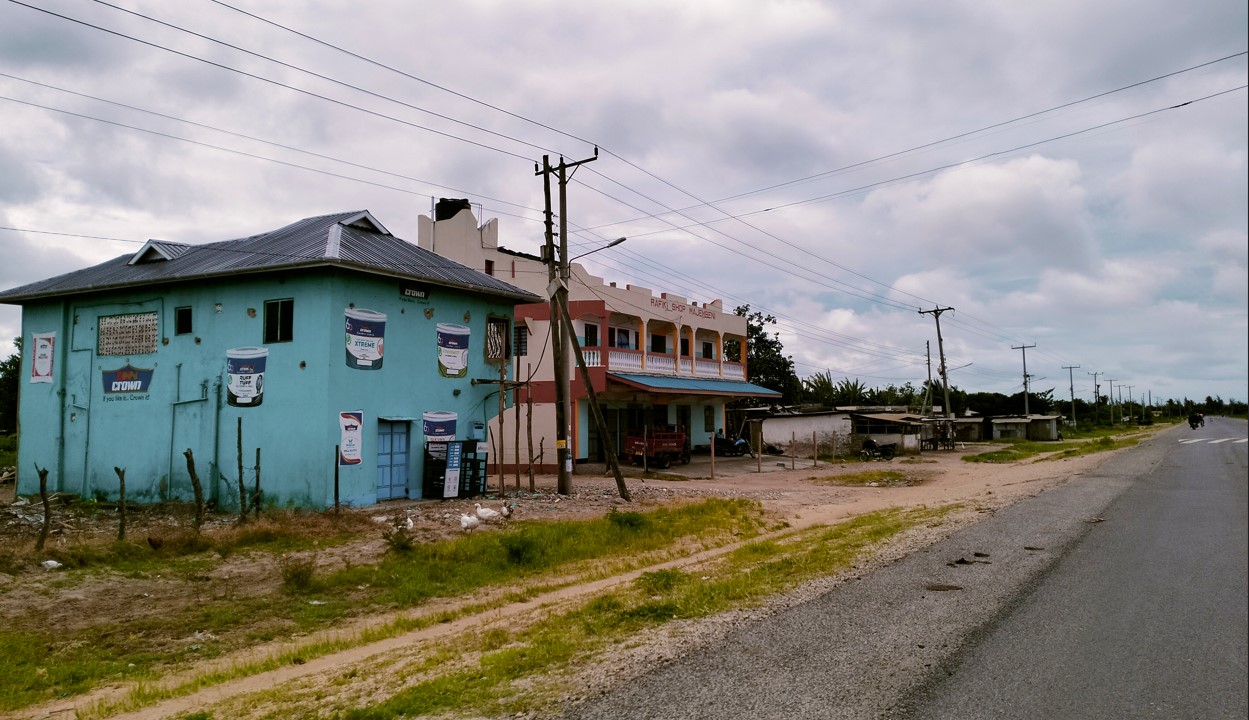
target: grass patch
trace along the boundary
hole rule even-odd
[[[274,593],[219,598],[206,591],[203,601],[162,615],[133,619],[120,626],[108,617],[95,618],[97,624],[71,633],[55,628],[0,628],[0,711],[14,710],[50,700],[82,693],[106,682],[155,677],[192,662],[293,633],[321,630],[350,615],[417,606],[433,598],[468,596],[483,589],[531,584],[588,564],[589,568],[636,567],[649,554],[661,554],[695,536],[705,546],[758,535],[763,524],[760,505],[746,500],[713,500],[647,512],[613,512],[596,519],[558,522],[519,522],[499,532],[477,533],[386,554],[375,564],[318,570],[312,560],[282,552],[317,547],[319,534],[301,536],[277,521],[226,529],[201,556],[178,558],[130,542],[63,552],[74,568],[108,567],[124,576],[169,573],[172,567],[192,566],[201,573],[221,547],[243,548],[274,558]],[[250,664],[199,678],[175,688],[141,687],[124,702],[126,710],[210,685],[264,670]],[[349,640],[301,647],[287,662],[315,657],[379,638],[371,632]],[[81,581],[87,571],[79,570],[63,576],[70,585]],[[412,626],[395,623],[381,632],[399,634]],[[454,616],[475,611],[468,605]]]
[[[1137,433],[1116,436],[1108,433],[1093,432],[1089,439],[1067,440],[1056,442],[1041,442],[1016,439],[1003,439],[999,442],[1006,443],[1005,447],[995,450],[977,454],[963,456],[962,460],[968,462],[993,463],[1009,463],[1022,461],[1041,455],[1047,455],[1046,459],[1062,459],[1092,454],[1134,445],[1138,443]]]
[[[615,643],[625,642],[636,633],[677,620],[706,617],[727,610],[758,605],[769,596],[792,589],[805,582],[847,569],[855,559],[877,544],[909,528],[931,522],[947,513],[949,509],[898,510],[869,514],[834,526],[798,531],[783,539],[750,543],[694,575],[671,569],[642,574],[632,586],[593,598],[576,609],[552,616],[512,635],[509,645],[494,650],[457,637],[460,657],[480,651],[480,660],[463,662],[447,673],[401,690],[387,700],[372,707],[344,709],[330,716],[344,720],[388,720],[392,718],[464,713],[497,716],[539,711],[545,693],[554,693],[580,665],[589,662]]]
[[[1103,436],[1080,444],[1073,448],[1065,448],[1042,459],[1045,460],[1056,460],[1093,454],[1136,445],[1139,441],[1137,437],[1131,436],[1114,438],[1109,436]]]

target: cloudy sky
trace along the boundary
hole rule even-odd
[[[582,260],[604,279],[769,313],[801,377],[826,371],[876,386],[925,380],[927,343],[937,355],[932,309],[939,307],[952,384],[969,391],[1019,392],[1025,356],[1034,389],[1092,399],[1094,377],[1136,397],[1248,399],[1247,4],[1230,0],[1052,0],[1045,2],[592,1],[334,2],[311,0],[115,0],[0,0],[0,288],[10,288],[131,253],[149,238],[198,243],[251,235],[312,215],[367,208],[396,235],[415,241],[417,220],[437,197],[469,197],[479,218],[500,218],[502,245],[535,253],[541,240],[542,185],[533,168],[542,156],[597,160],[578,169],[570,185],[568,214],[576,253],[625,235],[629,242]],[[0,305],[0,338],[20,334],[20,309]]]

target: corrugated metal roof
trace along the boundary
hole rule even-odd
[[[856,416],[860,417],[889,422],[912,424],[918,425],[922,424],[922,419],[914,415],[902,413],[851,413]]]
[[[152,240],[134,254],[121,256],[91,267],[0,292],[0,303],[19,304],[36,299],[255,272],[267,272],[304,267],[328,266],[457,288],[523,302],[542,301],[539,296],[394,237],[365,210],[302,219],[277,230],[244,238],[200,245],[192,245]]]
[[[749,382],[738,381],[638,374],[608,373],[609,377],[650,391],[749,397],[780,397],[781,393]]]
[[[1036,420],[1047,421],[1060,419],[1062,415],[1051,415],[1034,414],[1027,416],[1001,416],[992,418],[992,423],[1024,423]]]

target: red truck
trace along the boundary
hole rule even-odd
[[[641,433],[627,435],[625,445],[625,451],[635,465],[645,464],[651,467],[666,468],[674,461],[679,461],[683,464],[690,463],[690,452],[687,435],[683,430],[661,431],[652,431],[648,429]]]

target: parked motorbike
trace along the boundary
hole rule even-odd
[[[732,440],[722,437],[714,437],[714,451],[716,456],[721,457],[731,456],[735,457],[747,454],[753,455],[750,445],[743,437],[736,440]]]
[[[860,458],[863,462],[878,460],[890,460],[894,458],[896,454],[896,442],[878,446],[864,446],[860,453]]]

